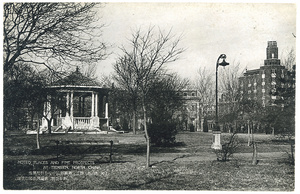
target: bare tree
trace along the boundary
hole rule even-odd
[[[39,130],[39,119],[42,113],[44,101],[43,97],[45,93],[44,88],[46,82],[44,78],[28,64],[15,64],[9,71],[4,74],[4,101],[3,105],[4,109],[4,125],[5,129],[12,130],[18,129],[21,124],[22,129],[31,130],[35,129]],[[40,149],[39,132],[38,130],[36,141],[37,143],[37,149]],[[37,118],[37,126],[34,125],[34,118]],[[28,114],[28,117],[24,116]]]
[[[168,73],[154,80],[150,87],[147,97],[147,113],[151,120],[148,126],[148,131],[150,138],[151,143],[160,146],[165,146],[174,144],[176,139],[176,135],[180,126],[182,120],[178,119],[183,115],[181,111],[184,107],[184,100],[180,94],[182,93],[183,89],[187,88],[189,81],[188,79],[182,79],[175,73]]]
[[[103,84],[103,86],[108,87],[113,86],[114,84],[115,79],[114,81],[114,75],[112,73],[110,74],[105,75],[107,74],[99,74],[101,75],[97,77],[100,77],[98,78],[99,82]]]
[[[224,125],[224,130],[232,131],[232,130],[236,124],[237,118],[239,113],[238,110],[238,103],[240,99],[240,93],[239,78],[244,70],[240,68],[240,63],[238,62],[233,61],[232,63],[221,71],[219,76],[220,84],[219,91],[223,95],[219,96],[220,101],[219,106],[220,104],[220,113],[219,111],[220,116],[220,120]]]
[[[147,146],[146,165],[148,168],[150,165],[150,139],[147,128],[147,117],[146,98],[150,88],[151,84],[162,72],[164,65],[170,62],[176,61],[181,53],[185,50],[178,47],[179,42],[180,38],[174,40],[174,36],[171,35],[171,30],[168,32],[166,34],[159,29],[157,34],[154,30],[154,27],[150,27],[145,33],[140,29],[133,33],[130,42],[130,49],[122,48],[124,54],[115,65],[115,69],[121,83],[124,82],[128,89],[132,88],[136,91],[138,96],[141,100],[141,103],[143,111],[143,122]],[[121,69],[124,69],[128,72],[120,74]]]
[[[225,68],[224,69],[220,75],[219,79],[220,81],[220,90],[222,91],[224,100],[228,102],[234,102],[238,99],[239,93],[239,85],[238,78],[241,76],[242,72],[240,68],[240,64],[238,61],[237,63],[233,62],[230,65]]]
[[[238,111],[243,113],[243,118],[248,120],[247,124],[248,130],[248,146],[252,145],[253,151],[252,164],[255,165],[257,164],[257,144],[254,137],[254,132],[255,134],[253,123],[261,120],[263,117],[264,112],[266,112],[265,108],[255,100],[242,99],[239,103]],[[250,138],[250,134],[251,132],[252,136]],[[251,126],[250,124],[251,122]]]
[[[165,74],[165,75],[161,76],[155,80],[153,82],[151,86],[149,92],[147,96],[147,109],[151,116],[152,121],[157,123],[160,122],[165,122],[174,119],[175,114],[179,109],[183,108],[183,100],[180,94],[183,90],[189,86],[189,82],[188,78],[182,79],[175,73]]]
[[[39,65],[43,65],[50,69],[56,64],[62,65],[65,64],[70,64],[71,61],[87,61],[91,62],[101,60],[105,55],[105,51],[106,45],[100,41],[95,40],[97,36],[101,31],[103,24],[100,25],[96,23],[97,19],[96,16],[95,3],[4,3],[3,32],[4,36],[3,41],[4,72],[8,71],[16,62],[28,62]]]
[[[197,89],[199,92],[200,99],[202,104],[202,108],[203,108],[202,114],[205,115],[205,110],[207,110],[207,107],[211,107],[214,102],[214,97],[215,93],[214,90],[215,84],[213,78],[213,72],[207,69],[205,68],[207,67],[200,67],[198,70],[197,79],[196,77],[195,85]]]
[[[95,63],[90,63],[86,65],[84,71],[84,75],[89,78],[92,79],[96,79],[97,64]]]
[[[124,56],[119,58],[115,64],[114,67],[115,73],[114,77],[113,77],[117,84],[120,89],[125,91],[127,95],[126,95],[128,99],[125,99],[130,102],[131,107],[130,105],[128,108],[132,115],[132,123],[133,133],[136,134],[136,121],[138,102],[139,98],[138,97],[138,87],[139,81],[134,68],[133,63],[129,57],[125,54]]]
[[[285,55],[285,57],[283,57],[282,61],[282,65],[286,67],[288,71],[293,71],[293,67],[296,63],[296,55],[295,50],[293,47],[292,49],[288,51]]]

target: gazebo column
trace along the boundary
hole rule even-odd
[[[96,122],[95,121],[95,116],[94,118],[95,114],[95,97],[94,92],[91,93],[92,97],[92,101],[91,112],[91,122],[89,127],[91,128],[95,127]]]
[[[72,126],[72,129],[74,129],[74,125],[73,112],[74,108],[73,110],[73,103],[74,105],[73,101],[74,93],[72,90],[70,100],[70,116],[72,124],[71,128]]]
[[[94,107],[95,103],[95,97],[93,92],[92,95],[92,102],[91,115],[92,119],[95,115],[94,114],[95,110],[94,112],[95,106]]]
[[[94,128],[98,128],[100,127],[100,123],[98,115],[98,93],[94,93],[94,117],[93,126]]]
[[[95,116],[98,117],[98,93],[95,93]]]
[[[108,104],[106,101],[105,108],[105,117],[107,120],[107,126],[109,129],[109,124],[108,111]]]
[[[108,118],[108,103],[106,101],[105,106],[105,118],[109,119]]]
[[[74,129],[72,119],[70,117],[70,111],[71,113],[70,106],[70,92],[67,92],[66,97],[66,116],[62,121],[63,126],[67,129]],[[73,95],[71,95],[71,101],[73,100],[72,97],[73,99]],[[73,103],[71,102],[71,109],[74,109],[72,108],[73,104],[72,106]],[[73,113],[73,110],[72,111]]]
[[[66,99],[66,117],[70,116],[69,115],[69,92],[67,92]]]
[[[73,100],[74,94],[75,93],[71,92],[70,103],[70,116],[73,117]]]
[[[98,94],[93,92],[92,93],[92,100],[91,115],[91,120],[90,127],[93,128],[99,128],[99,124],[98,109]]]
[[[200,131],[200,126],[199,111],[199,105],[197,101],[196,106],[196,131]]]

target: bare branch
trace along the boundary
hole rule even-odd
[[[20,58],[27,58],[33,61],[37,59],[42,59],[46,62],[51,58],[68,64],[72,61],[95,61],[102,60],[106,55],[106,45],[96,39],[96,30],[100,30],[104,25],[96,25],[96,20],[94,7],[97,5],[94,3],[4,3],[4,21],[3,25],[4,33],[4,70],[7,71]],[[33,53],[38,58],[34,59],[29,57],[29,53]],[[53,64],[47,64],[49,68]]]

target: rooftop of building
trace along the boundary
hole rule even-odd
[[[260,69],[254,69],[252,70],[246,70],[246,73],[245,71],[244,76],[255,75],[255,74],[259,74]]]

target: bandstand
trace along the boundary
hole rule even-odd
[[[51,126],[51,132],[66,131],[100,131],[109,126],[108,105],[108,88],[89,78],[80,73],[78,67],[75,72],[64,78],[59,80],[47,88],[53,91],[52,95],[56,95],[56,98],[59,103],[55,102],[55,105],[50,103],[54,101],[47,101],[44,106],[44,114],[48,118],[52,117]],[[42,128],[48,128],[47,119],[43,118],[42,121]],[[51,109],[55,109],[51,113]]]

